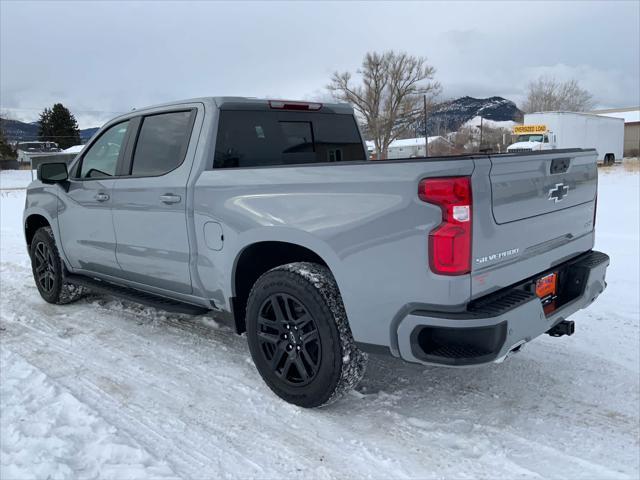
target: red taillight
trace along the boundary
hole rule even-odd
[[[322,107],[322,103],[316,103],[302,102],[282,100],[270,100],[269,105],[271,109],[296,110],[312,110],[310,111],[320,110]]]
[[[440,206],[442,213],[442,222],[429,233],[429,261],[430,267],[434,273],[446,275],[461,275],[469,273],[471,268],[472,205],[472,197],[470,177],[449,177],[447,178],[435,178],[422,180],[419,184],[419,198],[423,201]]]

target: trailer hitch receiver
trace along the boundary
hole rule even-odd
[[[575,331],[575,325],[574,321],[563,320],[557,324],[552,328],[545,333],[553,337],[560,337],[566,335],[573,335]]]

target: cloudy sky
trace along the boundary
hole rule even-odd
[[[442,98],[502,96],[521,103],[527,83],[540,75],[551,75],[561,80],[574,78],[594,95],[600,108],[640,105],[640,5],[639,1],[503,2],[368,2],[225,3],[221,2],[19,2],[0,0],[0,113],[31,122],[44,107],[60,101],[75,113],[82,128],[99,125],[117,113],[159,102],[207,95],[232,95],[285,98],[321,98],[331,72],[356,69],[366,51],[395,49],[426,57],[437,68],[437,78],[443,86]]]

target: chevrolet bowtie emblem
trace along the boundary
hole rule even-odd
[[[568,195],[569,187],[563,183],[559,183],[554,186],[556,187],[549,189],[548,200],[552,200],[557,203],[564,199]]]

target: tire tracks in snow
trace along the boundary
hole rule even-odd
[[[515,432],[507,413],[490,410],[502,404],[491,399],[491,391],[500,390],[490,381],[499,375],[480,371],[477,389],[468,373],[411,367],[394,360],[375,359],[362,389],[366,393],[353,396],[328,409],[307,411],[282,403],[264,386],[251,363],[244,339],[236,336],[229,328],[211,328],[201,319],[168,314],[102,297],[63,307],[49,305],[40,300],[26,267],[2,262],[1,271],[4,280],[10,273],[12,282],[2,281],[2,342],[53,377],[117,428],[126,432],[159,459],[166,460],[177,473],[187,478],[298,475],[311,472],[316,476],[341,477],[346,473],[377,478],[390,471],[395,477],[459,476],[464,472],[472,476],[524,475],[530,477],[556,475],[561,464],[565,471],[598,477],[621,476],[616,470],[553,447],[536,438],[547,438],[539,432]],[[590,428],[605,429],[625,422],[624,412],[619,420],[600,416],[591,418]],[[530,364],[503,370],[508,375],[518,377]],[[550,410],[530,411],[530,415],[548,414]],[[561,422],[573,421],[573,415],[558,418]],[[557,404],[576,399],[563,398],[561,391]],[[435,378],[437,388],[424,387]],[[514,388],[524,380],[513,379]]]
[[[265,422],[274,431],[277,442],[286,444],[280,446],[284,452],[276,462],[279,466],[277,470],[266,471],[250,459],[256,452],[249,454],[239,454],[234,458],[234,452],[246,452],[247,446],[241,441],[236,440],[237,435],[230,435],[225,431],[242,419],[241,415],[236,422],[227,423],[219,430],[214,422],[200,422],[206,429],[206,437],[217,437],[219,445],[213,445],[214,453],[207,455],[197,455],[201,443],[206,443],[208,439],[199,438],[200,442],[189,442],[189,437],[181,436],[181,442],[188,448],[183,448],[178,452],[162,452],[161,456],[175,465],[177,471],[181,471],[193,478],[202,476],[205,471],[192,468],[194,463],[208,468],[227,456],[226,463],[235,467],[234,475],[246,473],[250,475],[276,474],[288,468],[295,472],[321,467],[325,470],[334,470],[322,465],[314,465],[303,457],[297,459],[297,464],[291,464],[292,451],[305,442],[308,432],[299,433],[287,431],[287,424],[281,422],[280,413],[294,417],[301,415],[301,410],[276,400],[272,395],[261,383],[252,366],[247,363],[248,355],[246,347],[237,364],[244,370],[251,372],[249,380],[251,387],[241,384],[239,388],[234,388],[233,381],[228,374],[221,379],[215,376],[207,376],[202,364],[190,370],[180,366],[181,357],[163,348],[163,358],[154,357],[154,350],[160,347],[152,342],[150,347],[145,346],[146,340],[139,334],[130,330],[124,332],[127,338],[123,339],[117,325],[108,318],[106,323],[102,321],[102,314],[114,315],[110,308],[104,313],[104,307],[97,308],[99,314],[92,316],[91,321],[94,325],[88,332],[75,313],[59,315],[61,309],[67,311],[74,309],[88,310],[96,307],[90,304],[62,307],[44,305],[45,310],[50,307],[56,321],[63,320],[65,324],[58,327],[63,331],[70,329],[79,332],[70,337],[57,335],[56,330],[48,316],[41,314],[39,319],[32,317],[26,322],[18,322],[24,331],[17,335],[13,332],[14,338],[20,338],[20,344],[25,346],[21,353],[29,355],[31,361],[45,362],[59,380],[66,376],[56,368],[56,357],[63,357],[63,361],[57,361],[62,365],[62,369],[68,368],[67,363],[77,364],[82,370],[81,374],[74,373],[69,387],[78,390],[78,396],[91,405],[102,410],[104,415],[138,437],[147,429],[148,435],[140,442],[151,446],[162,440],[167,441],[167,432],[159,433],[147,415],[137,407],[138,401],[128,403],[125,409],[121,399],[115,399],[113,393],[105,390],[93,377],[103,378],[109,376],[114,368],[118,369],[117,380],[135,384],[135,373],[110,363],[106,364],[105,372],[105,361],[96,359],[100,350],[104,349],[106,357],[124,356],[122,350],[114,346],[133,341],[139,348],[139,355],[158,362],[162,370],[169,370],[177,365],[183,378],[188,375],[193,381],[187,385],[217,383],[220,388],[233,387],[226,395],[225,403],[232,406],[248,389],[250,394],[247,398],[257,407],[254,397],[258,389],[273,418],[273,422]],[[246,421],[244,427],[255,432],[250,435],[261,437],[263,446],[256,442],[251,445],[251,450],[263,450],[263,456],[274,456],[274,438],[270,435],[260,434],[264,426],[252,424]],[[87,356],[73,350],[83,350],[83,342],[99,335],[100,327],[107,326],[114,332],[107,338],[108,342],[93,346],[93,355]],[[170,400],[169,392],[156,384],[150,385],[146,382],[142,387],[146,389],[152,388],[156,394],[137,400],[144,404]],[[183,404],[189,400],[192,389],[186,391],[174,390],[173,399]],[[146,327],[130,321],[133,316],[125,307],[124,311],[117,311],[131,327]],[[335,456],[335,452],[331,448],[322,453],[323,445],[314,445],[314,449],[320,452],[319,456],[323,459]],[[187,419],[190,427],[198,423],[198,417],[205,418],[208,412],[197,412]],[[230,473],[221,467],[216,475]],[[242,463],[247,463],[247,471],[243,472]],[[234,374],[236,380],[245,374]],[[31,352],[33,345],[37,347],[35,353]],[[165,399],[159,399],[158,394],[164,395]],[[213,404],[213,408],[219,408],[220,404]],[[47,353],[43,356],[42,352],[46,347]],[[213,411],[209,415],[215,415],[219,412]],[[118,413],[113,419],[112,411]],[[44,332],[45,338],[39,338]],[[35,305],[34,311],[40,310]],[[227,336],[233,335],[230,330]],[[10,327],[15,327],[15,321]],[[277,438],[280,432],[282,438]],[[27,300],[27,307],[31,306]],[[238,342],[245,342],[238,338]]]

